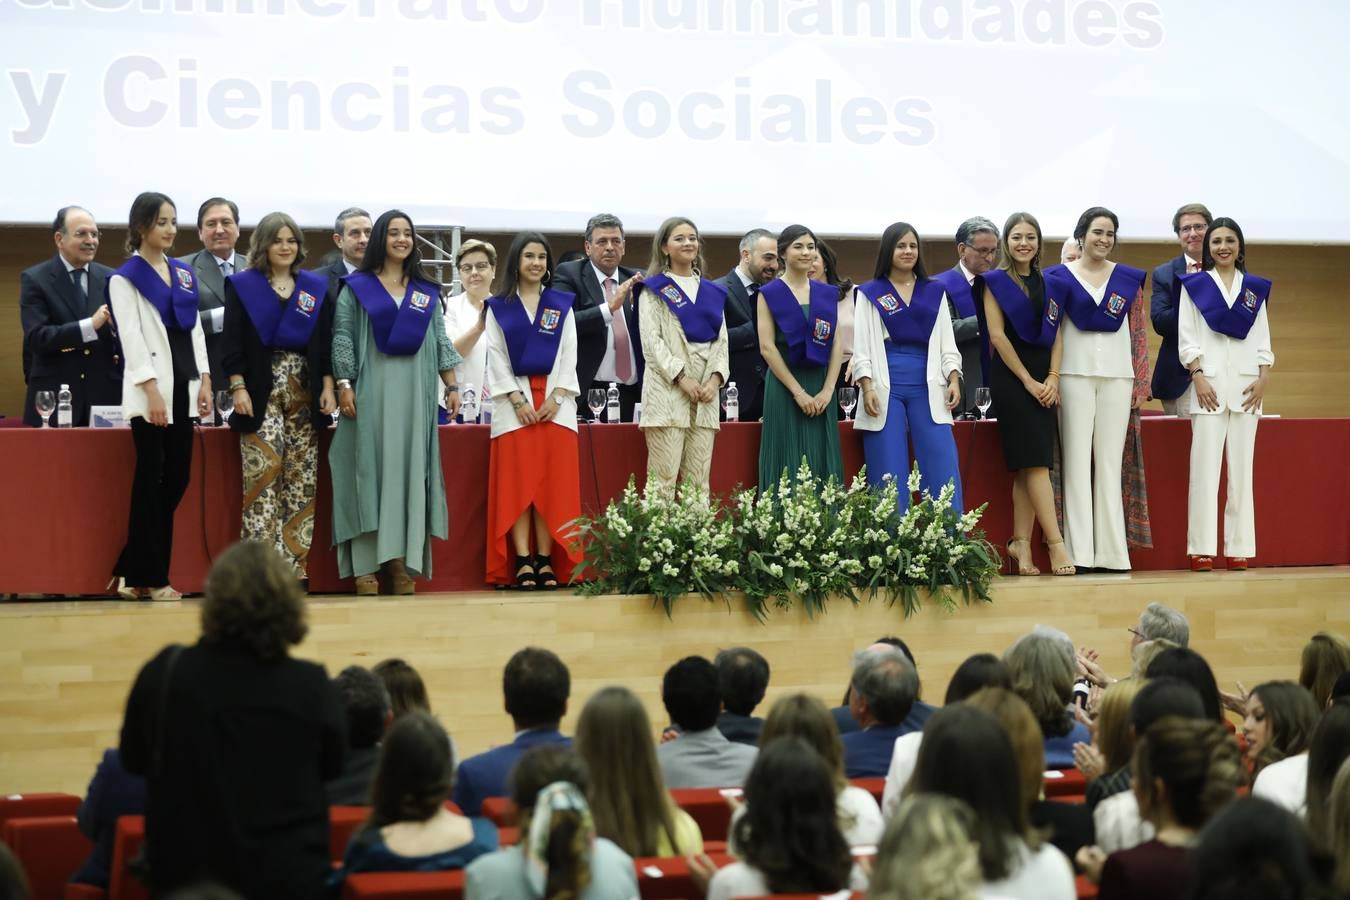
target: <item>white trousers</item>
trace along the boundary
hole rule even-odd
[[[1189,416],[1192,411],[1191,399],[1193,395],[1192,391],[1188,389],[1177,398],[1172,400],[1161,400],[1163,408],[1165,414],[1176,416]]]
[[[1224,513],[1224,554],[1231,558],[1248,558],[1256,555],[1253,490],[1254,448],[1259,415],[1225,410],[1217,414],[1193,414],[1188,509],[1188,555],[1215,556],[1218,544],[1217,499],[1221,468],[1225,454],[1227,463],[1227,483]]]
[[[1064,375],[1060,379],[1060,423],[1064,532],[1067,550],[1075,566],[1125,570],[1130,569],[1122,494],[1122,467],[1124,447],[1130,417],[1133,380],[1128,378]]]

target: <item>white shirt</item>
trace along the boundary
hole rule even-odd
[[[964,277],[968,284],[972,284],[975,277],[976,276],[965,267],[963,262],[958,261],[958,267],[963,277]]]
[[[1268,765],[1259,772],[1251,789],[1251,794],[1273,802],[1299,816],[1306,815],[1306,797],[1308,762],[1308,754],[1305,752]]]
[[[1087,332],[1079,330],[1068,315],[1063,316],[1061,328],[1064,332],[1063,349],[1060,372],[1065,375],[1125,378],[1134,379],[1134,373],[1130,339],[1130,330],[1127,313],[1116,332]],[[1078,273],[1076,265],[1070,264],[1065,268],[1090,295],[1094,303],[1100,304],[1105,297],[1106,281],[1099,287],[1093,287]],[[1114,262],[1107,274],[1107,283],[1114,272]]]
[[[601,313],[607,327],[607,337],[605,353],[600,362],[595,377],[596,381],[622,383],[631,385],[638,383],[638,367],[633,348],[633,323],[627,323],[624,306],[620,305],[617,310],[611,310],[607,301],[600,304]],[[619,379],[616,372],[614,342],[612,321],[615,316],[621,318],[627,326],[630,337],[628,351],[631,377],[626,381]],[[616,291],[620,282],[617,267],[613,275],[607,276],[592,263],[591,266],[597,280],[603,290],[606,280],[613,280]]]
[[[718,870],[710,882],[707,894],[707,900],[733,900],[733,898],[762,897],[772,893],[766,880],[761,872],[744,862],[735,862]],[[868,886],[868,878],[855,863],[850,872],[849,879],[849,889],[853,891],[865,891]]]
[[[1184,285],[1181,289],[1178,311],[1178,357],[1183,366],[1190,367],[1197,361],[1216,392],[1219,400],[1219,409],[1212,411],[1203,409],[1196,400],[1194,383],[1188,390],[1192,403],[1191,414],[1216,414],[1228,411],[1242,413],[1243,391],[1260,373],[1260,366],[1273,366],[1275,359],[1272,348],[1267,311],[1268,303],[1262,305],[1245,339],[1238,339],[1212,331]],[[1231,288],[1226,287],[1216,269],[1208,273],[1230,309],[1242,294],[1242,272],[1234,272]],[[1251,414],[1261,414],[1258,406]]]
[[[836,808],[840,830],[850,847],[873,846],[880,842],[885,826],[880,807],[872,794],[864,788],[849,784],[838,795]],[[739,855],[734,839],[736,824],[745,814],[747,808],[742,804],[734,810],[729,827],[728,853]]]
[[[488,354],[486,332],[483,332],[470,350],[462,353],[463,362],[455,368],[456,379],[462,393],[465,384],[472,384],[485,400],[489,395],[482,390],[487,383]],[[444,323],[447,335],[453,343],[476,325],[480,314],[469,299],[467,293],[460,293],[447,299],[445,303]]]
[[[1093,814],[1096,843],[1107,854],[1132,848],[1153,839],[1156,833],[1153,825],[1141,819],[1136,798],[1132,790],[1127,790],[1106,798],[1099,802]]]
[[[888,818],[894,815],[898,807],[905,787],[913,774],[922,740],[922,731],[902,735],[896,739],[890,766],[886,776],[882,804],[883,815]]]
[[[1017,900],[1076,900],[1077,893],[1072,866],[1064,854],[1049,843],[1044,844],[1034,853],[1019,840],[1019,866],[1011,876],[996,882],[987,882],[981,886],[980,895],[983,900],[991,900],[996,897]]]
[[[58,257],[65,267],[68,277],[77,268],[81,269],[84,273],[82,285],[84,291],[87,296],[90,288],[90,270],[88,265],[82,266],[76,266],[71,263],[62,255],[58,252]],[[98,335],[92,324],[92,317],[79,319],[79,325],[84,343],[90,343],[98,340]],[[74,279],[70,278],[73,286]]]
[[[342,261],[347,273],[349,275],[357,271],[358,265],[353,264],[344,257],[343,257]]]

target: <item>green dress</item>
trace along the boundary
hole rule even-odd
[[[759,460],[759,489],[763,492],[775,486],[784,470],[794,476],[804,456],[814,474],[823,481],[833,476],[842,483],[843,471],[838,428],[837,396],[832,396],[829,405],[820,416],[809,417],[802,413],[789,391],[770,370],[766,376]],[[812,395],[819,393],[824,385],[827,368],[804,364],[789,368],[802,388]],[[775,344],[786,362],[788,356],[787,343],[775,324]],[[800,305],[803,317],[807,317],[808,305]]]
[[[351,379],[356,395],[356,419],[341,416],[328,454],[333,488],[333,535],[341,578],[372,574],[386,561],[402,557],[410,575],[432,577],[431,538],[448,538],[448,513],[438,442],[438,407],[442,384],[439,373],[462,362],[445,332],[440,314],[433,316],[418,352],[404,356],[387,355],[376,348],[369,318],[349,288],[344,286],[337,299],[334,318],[333,367],[335,379]]]

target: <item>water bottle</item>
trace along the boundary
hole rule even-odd
[[[73,426],[73,416],[72,395],[68,384],[62,384],[58,395],[57,418],[57,428],[69,428]]]
[[[460,386],[461,407],[460,413],[464,423],[476,423],[479,415],[479,399],[473,383],[466,383]]]
[[[739,412],[738,391],[735,381],[731,381],[727,384],[725,396],[725,412],[727,421],[738,421]]]
[[[616,383],[610,381],[606,395],[606,421],[612,423],[616,423],[620,421],[620,407],[619,392]]]

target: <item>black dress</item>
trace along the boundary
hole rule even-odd
[[[1007,468],[1012,471],[1030,468],[1051,466],[1057,437],[1057,418],[1055,409],[1041,406],[1007,367],[996,350],[991,349],[992,361],[989,381],[993,402],[998,411],[998,422]],[[1004,333],[1030,376],[1038,381],[1044,381],[1050,369],[1051,348],[1037,346],[1023,341],[1011,324],[1005,321]],[[1038,322],[1045,311],[1045,282],[1037,270],[1025,279],[1030,303]]]

